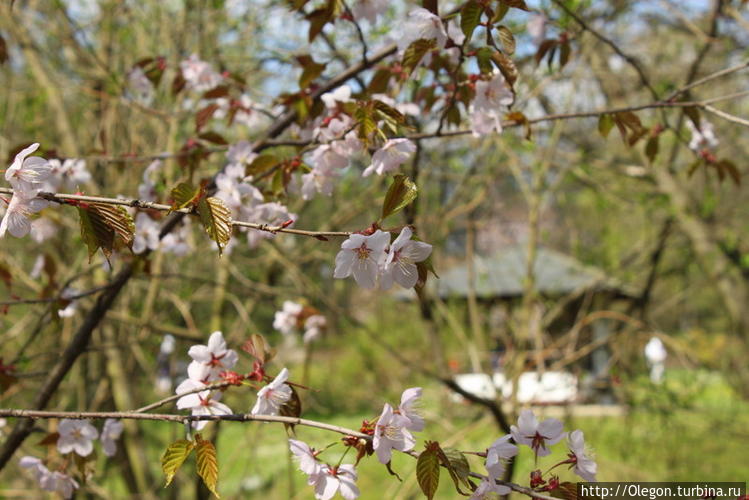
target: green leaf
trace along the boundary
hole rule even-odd
[[[411,43],[405,51],[403,57],[401,64],[404,69],[410,75],[422,60],[425,54],[436,47],[436,39],[418,39]]]
[[[220,496],[216,490],[218,478],[218,467],[216,450],[214,446],[210,441],[202,439],[199,433],[195,435],[196,448],[196,454],[197,472],[205,485],[218,499]]]
[[[418,192],[417,186],[405,175],[399,174],[394,176],[393,181],[386,195],[383,203],[381,220],[398,212],[416,199]]]
[[[650,137],[646,144],[645,153],[650,162],[652,163],[657,155],[659,150],[659,136],[655,135]]]
[[[514,55],[516,48],[516,42],[514,36],[509,28],[500,25],[497,29],[500,40],[503,48],[506,53],[510,55]]]
[[[453,448],[446,448],[441,450],[440,458],[443,464],[447,469],[455,485],[457,492],[463,495],[467,495],[461,490],[460,485],[463,484],[470,490],[472,489],[472,484],[469,478],[470,472],[470,466],[468,461],[464,454],[458,450]]]
[[[473,33],[475,29],[479,24],[483,11],[483,7],[478,2],[471,0],[464,5],[461,10],[461,17],[460,26],[466,38],[464,43],[470,42]]]
[[[439,483],[440,468],[438,454],[439,446],[435,447],[436,443],[427,442],[425,450],[418,456],[416,470],[417,479],[422,491],[426,496],[428,500],[432,500],[437,490]]]
[[[109,258],[117,243],[132,248],[135,227],[132,218],[123,206],[98,203],[89,203],[78,207],[81,235],[88,248],[90,260],[99,248],[107,258]]]
[[[605,138],[607,138],[610,132],[614,125],[614,120],[611,114],[605,113],[607,114],[603,114],[599,117],[598,126],[598,130],[601,135]]]
[[[172,201],[172,205],[170,211],[178,210],[190,206],[196,205],[202,193],[202,189],[200,187],[196,187],[188,183],[180,183],[170,191],[170,197]]]
[[[476,55],[477,63],[482,74],[489,74],[493,72],[492,57],[492,49],[488,47],[481,47],[476,51]]]
[[[231,238],[232,232],[231,214],[230,209],[226,206],[222,200],[214,197],[203,198],[198,202],[197,209],[202,223],[207,233],[211,239],[215,241],[221,254]]]
[[[166,482],[165,487],[169,486],[178,470],[193,450],[195,445],[192,441],[184,440],[178,440],[169,445],[165,451],[161,459],[161,465],[165,476]]]
[[[245,175],[254,176],[264,173],[280,164],[283,160],[273,155],[264,154],[256,157],[246,168]]]
[[[296,58],[302,67],[303,69],[299,79],[299,85],[300,89],[305,89],[324,71],[326,64],[322,63],[318,63],[313,60],[311,56],[307,55],[303,55]]]
[[[522,10],[529,11],[531,10],[527,7],[527,6],[524,0],[500,0],[501,3],[506,5],[509,7],[517,8]]]
[[[363,103],[356,108],[354,115],[354,117],[357,123],[358,133],[359,140],[368,141],[371,135],[378,130],[377,124],[372,113],[372,107],[367,103]]]
[[[494,24],[500,22],[505,16],[509,10],[509,6],[505,4],[500,3],[496,8],[493,16],[490,23]]]

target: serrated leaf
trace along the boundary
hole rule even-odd
[[[326,8],[322,8],[313,11],[305,17],[310,23],[308,35],[308,40],[311,44],[320,33],[324,27],[332,18],[331,12]]]
[[[516,48],[516,42],[514,36],[509,28],[500,25],[497,29],[499,38],[503,48],[506,53],[510,55],[514,55]]]
[[[248,340],[240,348],[257,359],[263,365],[267,360],[266,353],[270,350],[267,342],[261,334],[252,334]]]
[[[283,404],[279,409],[279,414],[283,416],[299,418],[302,413],[302,408],[301,401],[294,386],[289,386],[291,389],[291,398]],[[294,424],[284,423],[285,428],[288,430],[294,430]]]
[[[357,123],[358,134],[359,140],[368,141],[371,135],[378,130],[377,124],[373,116],[371,107],[366,104],[359,105],[354,113],[354,117]]]
[[[220,496],[217,491],[218,471],[218,467],[216,450],[214,446],[210,441],[202,439],[199,433],[195,435],[196,448],[196,460],[197,472],[205,485],[218,499]]]
[[[410,75],[419,64],[427,52],[430,51],[436,47],[436,39],[418,39],[411,43],[405,50],[401,64],[405,71]]]
[[[80,222],[81,236],[88,248],[90,260],[99,248],[108,259],[111,254],[117,242],[129,248],[132,247],[135,226],[132,218],[123,206],[98,203],[86,203],[85,208],[79,205],[78,209]]]
[[[393,181],[388,190],[383,203],[381,220],[386,218],[398,212],[415,200],[418,194],[417,186],[405,175],[399,174],[394,176]]]
[[[405,116],[400,112],[396,109],[379,100],[373,100],[375,110],[379,112],[386,119],[390,119],[396,123],[401,124],[405,122]]]
[[[599,117],[598,124],[598,130],[601,135],[605,138],[607,138],[610,132],[614,125],[614,120],[611,114],[605,113],[607,114],[603,114]]]
[[[245,169],[245,175],[254,176],[264,173],[280,164],[283,160],[273,155],[265,154],[256,157]]]
[[[201,198],[197,206],[197,210],[203,225],[210,238],[216,242],[220,256],[230,240],[232,233],[231,212],[221,199],[212,197]]]
[[[166,481],[165,487],[169,486],[178,470],[193,450],[196,445],[191,441],[186,440],[178,440],[169,445],[162,456],[161,461],[162,470],[164,473]]]
[[[466,496],[468,495],[461,490],[460,485],[462,484],[470,490],[473,488],[469,478],[470,472],[470,465],[464,454],[458,450],[453,448],[444,448],[441,455],[442,463],[447,469],[455,485],[457,492]]]
[[[461,29],[465,37],[465,43],[470,42],[473,33],[475,29],[479,24],[483,11],[483,7],[478,2],[471,0],[466,3],[462,8],[460,12],[461,17],[460,24]]]
[[[492,54],[492,58],[496,65],[511,87],[512,87],[517,80],[518,74],[517,68],[513,60],[501,52],[497,51]]]
[[[171,211],[178,210],[190,206],[196,205],[202,193],[202,188],[194,186],[188,183],[181,183],[171,190],[170,195],[172,202]]]
[[[560,483],[558,487],[550,491],[549,495],[553,497],[558,498],[565,500],[577,500],[578,497],[577,492],[577,483],[574,483],[565,481],[565,482]]]
[[[428,500],[432,500],[437,490],[439,483],[440,468],[437,448],[431,447],[428,442],[426,449],[422,451],[417,460],[416,472],[417,480],[422,491]]]

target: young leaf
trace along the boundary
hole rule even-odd
[[[393,181],[386,195],[383,203],[381,220],[398,212],[413,201],[417,197],[418,191],[417,186],[405,175],[399,174],[394,176]]]
[[[216,450],[213,444],[209,441],[202,439],[199,433],[195,435],[196,448],[196,456],[197,472],[205,485],[218,499],[220,496],[216,490],[218,478],[218,467]]]
[[[507,5],[508,7],[512,7],[527,11],[531,11],[530,10],[527,6],[524,0],[500,0],[501,3]]]
[[[518,70],[513,60],[501,52],[497,51],[492,54],[492,58],[496,65],[511,87],[514,86],[518,76]]]
[[[466,3],[461,10],[461,18],[460,25],[465,37],[465,43],[470,42],[473,32],[480,22],[481,16],[483,12],[483,8],[477,1],[471,0]]]
[[[405,71],[410,75],[422,60],[425,54],[436,47],[436,40],[432,39],[418,39],[411,43],[405,51],[403,57],[401,64]]]
[[[439,483],[440,468],[438,454],[439,446],[435,443],[427,442],[425,450],[418,456],[416,470],[417,479],[422,491],[426,496],[428,500],[432,500],[437,490]]]
[[[299,79],[299,85],[300,89],[306,89],[312,81],[316,79],[324,70],[327,64],[315,62],[311,56],[307,55],[303,55],[296,58],[303,69]]]
[[[170,197],[172,200],[172,204],[171,211],[180,209],[197,204],[202,192],[201,188],[187,183],[180,183],[170,191]]]
[[[99,248],[108,259],[117,242],[131,248],[134,236],[134,224],[132,218],[123,206],[96,203],[88,203],[85,208],[78,207],[80,223],[81,236],[88,248],[90,260]]]
[[[603,114],[599,117],[598,126],[598,130],[601,135],[606,139],[614,124],[614,120],[611,114]]]
[[[191,441],[181,439],[183,440],[178,440],[169,445],[162,456],[161,463],[162,469],[164,473],[166,481],[165,487],[169,486],[178,470],[193,450],[196,445]]]
[[[215,241],[221,254],[231,238],[232,232],[231,214],[230,209],[226,206],[222,200],[214,197],[203,198],[198,202],[197,209],[202,223],[207,233],[211,239]]]
[[[4,38],[0,35],[0,64],[2,64],[8,61],[8,54],[7,45]]]
[[[228,141],[224,137],[218,133],[213,131],[208,131],[198,135],[198,138],[211,143],[224,146],[228,145]]]
[[[218,104],[213,103],[199,110],[198,111],[195,116],[195,120],[196,132],[199,132],[211,118],[213,115],[219,108]]]
[[[516,42],[514,37],[510,29],[504,26],[499,26],[497,29],[500,40],[503,48],[506,53],[510,55],[514,55],[516,48]]]
[[[658,153],[659,149],[659,136],[655,135],[650,137],[646,144],[645,153],[650,162],[652,163]]]
[[[273,155],[262,154],[256,157],[251,164],[246,167],[245,175],[254,176],[261,174],[273,168],[282,162],[281,159]]]

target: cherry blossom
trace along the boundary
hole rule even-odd
[[[92,176],[87,169],[85,160],[71,158],[62,160],[54,158],[49,160],[50,174],[47,178],[42,187],[42,191],[55,192],[63,186],[67,189],[76,189],[82,184],[90,183]]]
[[[150,105],[154,97],[155,92],[153,84],[147,77],[143,69],[139,66],[135,66],[127,73],[127,93],[130,98],[146,106]]]
[[[318,314],[309,316],[305,321],[304,326],[303,342],[306,344],[311,342],[318,338],[327,325],[327,321],[325,317]]]
[[[0,238],[4,237],[5,233],[8,232],[15,237],[25,237],[30,231],[32,226],[30,218],[32,214],[40,211],[49,204],[46,200],[35,198],[36,194],[31,193],[28,198],[23,191],[17,191],[12,196],[6,210],[0,225]]]
[[[37,481],[41,482],[41,478],[51,473],[43,463],[41,459],[31,456],[23,456],[19,461],[19,466],[25,469],[29,469],[32,473]]]
[[[493,495],[498,495],[502,496],[511,494],[511,489],[506,486],[497,484],[494,479],[488,478],[482,478],[482,479],[477,488],[469,498],[469,500],[480,500],[497,498]]]
[[[711,150],[717,148],[719,141],[715,134],[713,124],[705,119],[701,119],[699,127],[695,126],[691,120],[687,120],[686,124],[691,133],[691,138],[688,147],[694,151],[700,151],[706,149]]]
[[[254,415],[277,415],[279,410],[292,396],[292,390],[290,386],[286,384],[289,374],[288,370],[285,367],[272,382],[260,389],[256,403],[250,412]]]
[[[117,446],[116,442],[119,438],[123,431],[124,427],[122,422],[118,420],[109,418],[111,419],[106,419],[102,430],[100,438],[105,456],[111,457],[115,455],[117,450]]]
[[[397,412],[407,420],[406,428],[412,431],[419,432],[423,430],[425,426],[423,417],[417,412],[415,408],[418,399],[420,399],[422,395],[422,388],[418,387],[414,387],[405,390],[402,394],[400,403]]]
[[[389,248],[380,279],[380,285],[383,290],[391,288],[394,281],[405,288],[411,288],[415,286],[418,280],[418,270],[416,263],[426,260],[432,252],[432,245],[419,241],[410,240],[414,232],[407,226],[401,232]]]
[[[270,202],[257,205],[246,215],[245,221],[272,226],[284,224],[288,221],[292,222],[285,227],[293,226],[293,222],[297,218],[296,214],[290,212],[286,206],[278,202]],[[259,231],[246,228],[240,228],[240,231],[247,233],[247,240],[249,248],[254,248],[264,239],[274,238],[276,234],[266,231]]]
[[[356,0],[356,1],[351,8],[354,19],[359,20],[364,19],[368,20],[371,24],[375,23],[378,16],[385,13],[389,4],[389,0]]]
[[[313,477],[321,473],[323,466],[320,462],[317,461],[314,451],[305,443],[301,441],[293,439],[289,439],[289,444],[290,450],[295,457],[295,458],[299,460],[300,470],[310,476],[308,480],[310,485],[314,483]]]
[[[321,99],[328,109],[337,109],[341,103],[352,102],[351,96],[352,92],[350,87],[347,85],[341,85],[332,91],[321,95]]]
[[[210,63],[200,60],[196,54],[192,54],[189,58],[180,63],[180,67],[188,89],[194,90],[197,92],[205,92],[216,87],[222,82],[223,78],[220,74],[214,71]]]
[[[404,138],[389,139],[383,146],[372,155],[372,162],[364,171],[362,175],[364,178],[375,172],[379,175],[383,175],[384,173],[396,170],[411,157],[416,150],[416,145],[408,139]]]
[[[57,449],[61,454],[65,454],[73,452],[81,456],[88,456],[93,450],[93,442],[98,436],[98,432],[94,426],[84,420],[61,419],[58,428],[59,437],[57,443]]]
[[[142,177],[142,182],[138,188],[138,195],[140,200],[145,201],[157,201],[158,197],[158,193],[156,189],[158,181],[156,174],[164,164],[161,160],[153,160],[144,171]]]
[[[60,226],[47,217],[40,217],[32,220],[31,223],[30,235],[33,240],[38,243],[41,243],[55,236],[60,228]],[[41,206],[45,205],[44,200],[38,200],[42,202]]]
[[[242,167],[242,173],[244,170],[245,166],[249,165],[258,155],[253,151],[252,146],[248,141],[240,141],[229,146],[226,156],[230,164],[239,165]],[[240,176],[244,177],[243,174]]]
[[[36,195],[41,189],[44,183],[51,174],[51,168],[48,161],[43,158],[35,156],[28,157],[39,148],[39,143],[34,143],[17,154],[12,164],[5,172],[5,178],[11,185],[16,193],[28,199]]]
[[[409,45],[416,40],[421,39],[432,39],[436,40],[436,48],[442,50],[447,42],[447,34],[445,30],[441,19],[427,9],[419,7],[414,9],[409,12],[408,17],[400,31],[397,43],[399,52],[403,53]]]
[[[79,488],[78,483],[69,476],[60,472],[50,472],[40,459],[30,456],[25,456],[20,459],[19,464],[22,468],[29,469],[32,473],[42,489],[47,491],[60,493],[64,498],[71,498],[75,489]]]
[[[395,413],[391,405],[386,403],[381,414],[378,419],[376,425],[372,444],[377,456],[381,463],[386,464],[390,462],[393,448],[399,451],[408,451],[414,448],[415,442],[413,435],[408,431],[407,427],[411,422],[408,418]]]
[[[485,465],[490,479],[502,479],[505,468],[505,462],[516,455],[518,451],[518,447],[508,441],[513,437],[509,434],[494,441],[487,451],[486,461]]]
[[[310,155],[310,162],[313,166],[312,171],[302,176],[302,186],[301,191],[303,199],[308,200],[312,198],[316,192],[328,196],[332,194],[334,180],[340,175],[339,170],[348,166],[348,159],[335,151],[332,146],[327,143],[316,148]]]
[[[298,318],[303,309],[301,304],[288,300],[283,302],[282,310],[276,311],[274,317],[273,328],[279,331],[283,334],[288,335],[292,333],[297,327]]]
[[[518,420],[518,425],[511,426],[511,434],[516,443],[529,446],[533,449],[537,456],[546,456],[550,454],[549,446],[557,443],[564,437],[563,428],[563,424],[558,420],[551,418],[539,423],[532,411],[528,409],[524,409],[521,413]]]
[[[315,494],[316,499],[321,500],[329,500],[334,497],[338,491],[345,500],[353,500],[359,497],[359,490],[355,483],[357,478],[357,474],[354,466],[350,464],[344,464],[334,467],[323,465],[319,474],[314,476]]]
[[[335,259],[336,264],[334,272],[334,278],[345,278],[353,274],[355,281],[364,288],[371,289],[376,287],[380,266],[384,263],[387,256],[385,249],[390,242],[390,234],[377,229],[372,235],[353,234],[341,244],[341,249]]]
[[[188,374],[191,379],[206,382],[213,381],[219,378],[219,374],[223,371],[229,370],[234,367],[238,360],[238,356],[235,350],[228,349],[221,330],[211,333],[207,345],[194,345],[189,349],[188,354],[193,360],[188,367]]]
[[[501,123],[503,114],[514,101],[514,97],[512,92],[501,73],[497,72],[490,81],[480,80],[476,82],[476,96],[471,107],[471,118],[473,135],[477,137],[495,131],[499,133],[503,132]]]
[[[583,432],[579,429],[568,433],[568,443],[570,451],[570,462],[574,464],[574,472],[587,481],[596,482],[597,464],[589,455],[589,453],[586,449]]]
[[[197,392],[193,392],[207,387],[205,383],[188,378],[181,383],[176,389],[176,394],[186,394],[177,400],[177,409],[190,409],[192,415],[227,415],[232,414],[232,410],[226,405],[219,402],[221,395],[220,391],[214,393],[207,389]],[[192,422],[193,428],[197,430],[204,428],[208,421],[203,420]]]

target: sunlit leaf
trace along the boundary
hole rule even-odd
[[[460,24],[461,29],[466,38],[465,43],[469,42],[475,29],[479,24],[483,11],[483,7],[476,1],[470,0],[463,6],[460,12],[461,17]]]
[[[216,450],[214,446],[210,441],[202,439],[199,433],[195,435],[196,448],[196,458],[197,472],[208,489],[218,498],[221,498],[217,491],[218,471],[218,467]]]
[[[416,470],[417,480],[422,491],[429,500],[433,498],[437,490],[439,483],[440,467],[438,455],[437,451],[439,447],[437,443],[427,442],[425,450],[421,452],[417,460]]]
[[[497,29],[500,40],[503,48],[506,53],[510,55],[514,55],[516,48],[516,42],[514,36],[509,28],[500,25]]]
[[[432,39],[418,39],[411,43],[405,50],[401,64],[405,71],[410,75],[419,64],[426,53],[432,50],[436,47],[436,40]]]
[[[468,461],[464,454],[458,450],[453,448],[444,448],[439,455],[443,466],[447,469],[455,485],[457,492],[465,496],[469,495],[460,489],[461,484],[465,486],[469,491],[472,489],[472,484],[469,478],[470,472],[470,466]]]
[[[135,228],[132,217],[123,206],[98,203],[88,203],[78,207],[81,236],[88,248],[89,261],[99,248],[108,259],[118,243],[130,248],[133,242]]]
[[[598,130],[601,135],[605,138],[607,138],[610,132],[614,125],[614,120],[612,114],[605,113],[600,116],[598,122]]]
[[[517,80],[518,74],[517,68],[513,60],[501,52],[497,51],[492,54],[492,58],[500,71],[512,88]]]
[[[221,199],[212,197],[201,198],[197,206],[198,213],[205,229],[210,238],[215,241],[221,254],[231,238],[232,232],[231,212]]]
[[[507,5],[509,7],[517,8],[522,10],[529,11],[531,10],[527,7],[527,6],[524,0],[500,0],[500,3]]]
[[[196,205],[203,191],[200,187],[197,187],[187,183],[181,183],[171,190],[170,195],[172,202],[171,210],[178,210],[190,206]]]
[[[393,181],[386,195],[383,203],[381,219],[384,219],[398,212],[416,199],[418,192],[417,186],[405,175],[399,174],[394,176]]]
[[[184,440],[178,440],[169,445],[162,456],[161,461],[162,470],[164,473],[166,482],[165,487],[171,483],[177,471],[191,453],[195,446],[194,442],[182,439]]]

